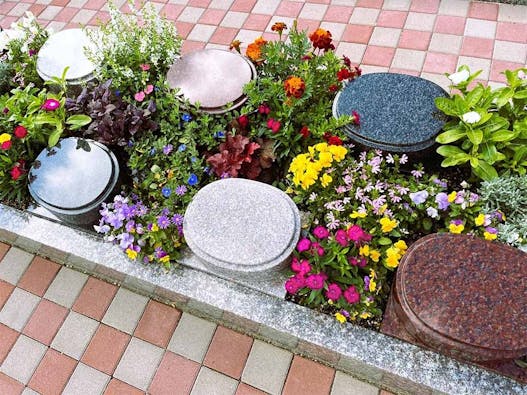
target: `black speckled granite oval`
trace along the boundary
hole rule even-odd
[[[494,360],[518,358],[527,353],[527,254],[510,246],[464,235],[434,234],[421,239],[412,246],[401,261],[396,280],[396,293],[406,327],[416,336],[432,346],[448,353],[461,353],[473,360]]]
[[[438,97],[446,97],[447,93],[439,86],[432,82],[421,78],[408,75],[391,73],[373,73],[364,75],[349,83],[336,97],[333,107],[333,112],[336,117],[343,115],[351,115],[354,110],[360,115],[360,126],[355,124],[346,126],[345,130],[351,139],[366,146],[397,152],[415,152],[423,150],[433,145],[437,135],[441,130],[445,122],[443,114],[436,109],[434,99]]]

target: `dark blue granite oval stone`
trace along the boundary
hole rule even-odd
[[[335,99],[333,106],[333,116],[352,115],[352,111],[356,111],[360,117],[360,125],[350,124],[345,127],[345,131],[352,140],[367,147],[381,149],[394,152],[415,152],[423,150],[433,145],[446,120],[442,113],[435,107],[434,98],[448,96],[443,88],[432,82],[421,78],[408,75],[391,73],[374,73],[363,75],[345,86]]]

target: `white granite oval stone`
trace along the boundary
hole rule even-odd
[[[77,137],[62,139],[55,147],[45,149],[40,153],[30,169],[29,178],[29,191],[38,203],[60,209],[77,209],[95,203],[100,203],[100,199],[115,183],[118,170],[112,153],[100,144],[90,140],[82,140],[85,148],[80,148]]]
[[[92,45],[86,33],[81,29],[66,29],[51,35],[39,51],[37,61],[37,71],[41,78],[45,80],[49,80],[53,77],[60,77],[66,67],[69,67],[66,76],[66,80],[70,82],[77,80],[88,79],[93,73],[95,69],[95,65],[88,59],[84,53],[84,47]]]
[[[282,191],[267,184],[245,179],[232,178],[216,181],[207,185],[196,194],[186,211],[184,219],[184,229],[185,239],[190,248],[204,263],[230,272],[251,273],[279,270],[287,263],[287,259],[294,249],[300,233],[300,214],[294,202]]]

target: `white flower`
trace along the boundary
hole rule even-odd
[[[472,111],[464,114],[463,113],[462,119],[465,123],[472,124],[479,122],[481,119],[481,117],[478,112]]]
[[[434,218],[439,218],[438,211],[438,210],[433,207],[428,207],[426,211],[429,217]]]
[[[470,74],[468,70],[464,69],[460,71],[449,75],[448,77],[452,82],[455,86],[467,80],[470,76]]]

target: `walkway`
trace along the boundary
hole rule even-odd
[[[255,395],[262,394],[288,394],[377,395],[379,390],[346,374],[245,335],[119,287],[0,242],[0,394],[73,394],[79,395],[102,394],[176,394],[210,395],[219,394]]]

